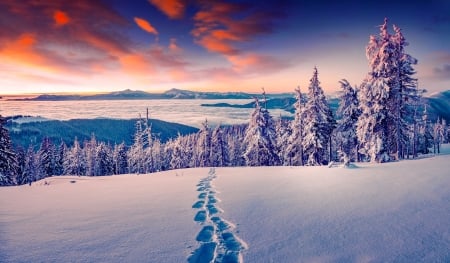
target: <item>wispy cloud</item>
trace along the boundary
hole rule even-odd
[[[253,39],[257,36],[273,32],[274,20],[280,18],[278,13],[270,13],[265,10],[264,11],[248,5],[222,2],[205,2],[200,5],[200,10],[194,15],[195,27],[192,31],[192,34],[195,38],[197,43],[212,52],[216,52],[226,55],[237,55],[240,51],[239,44]]]
[[[134,17],[134,20],[137,25],[143,30],[149,33],[156,35],[158,35],[158,31],[147,21],[144,19],[136,17]]]
[[[70,19],[68,15],[64,12],[60,10],[55,10],[54,13],[53,17],[56,26],[63,26],[70,22]]]
[[[179,19],[183,17],[184,15],[185,9],[187,4],[185,0],[149,0],[149,2],[155,6],[162,12],[172,19]]]

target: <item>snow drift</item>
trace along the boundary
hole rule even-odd
[[[146,175],[129,175],[106,177],[79,177],[65,176],[48,178],[31,185],[0,188],[0,262],[188,262],[230,261],[261,262],[450,262],[450,175],[448,169],[450,154],[436,157],[382,164],[358,163],[355,169],[319,167],[277,167],[205,168],[178,170]]]

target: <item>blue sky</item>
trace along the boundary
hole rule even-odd
[[[262,86],[269,92],[292,92],[298,84],[306,91],[314,66],[319,69],[319,78],[326,93],[330,93],[339,89],[339,80],[345,78],[354,85],[360,84],[368,70],[365,48],[371,34],[378,34],[378,27],[387,16],[390,28],[394,23],[401,28],[406,39],[411,44],[405,50],[420,61],[416,68],[420,87],[428,89],[429,93],[450,89],[450,2],[445,0],[424,1],[234,1],[175,0],[97,1],[84,0],[74,1],[23,1],[5,0],[0,3],[0,94],[72,92],[103,92],[131,89],[155,92],[176,88],[209,91],[260,91]]]

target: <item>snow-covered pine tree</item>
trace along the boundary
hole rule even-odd
[[[440,119],[438,118],[436,122],[433,126],[433,135],[434,141],[433,146],[434,144],[433,150],[434,148],[434,154],[440,154],[441,144],[443,143],[444,137],[444,127],[442,119]]]
[[[27,151],[25,155],[23,173],[22,175],[23,181],[20,183],[32,185],[30,184],[40,178],[39,172],[39,168],[36,159],[36,155],[32,146],[30,146]]]
[[[140,118],[136,123],[136,131],[134,135],[133,144],[130,148],[128,152],[128,163],[129,173],[134,173],[138,174],[140,173],[144,173],[145,160],[144,143],[144,139],[145,133],[143,128],[143,124]]]
[[[21,146],[18,146],[14,148],[16,156],[17,163],[16,182],[17,185],[21,185],[27,183],[24,174],[25,159],[26,153],[25,149]]]
[[[229,166],[230,161],[229,158],[228,146],[224,137],[222,129],[219,124],[213,131],[211,137],[211,142],[210,161],[210,165],[213,167],[218,167]]]
[[[196,143],[195,150],[198,161],[198,166],[201,167],[206,167],[210,166],[210,162],[211,138],[211,128],[210,128],[207,120],[205,120],[202,124],[202,128],[198,131]]]
[[[86,175],[89,176],[95,176],[97,173],[96,169],[97,167],[96,159],[97,151],[97,141],[95,135],[96,134],[91,134],[91,138],[90,141],[85,141],[83,149],[85,153],[86,159]]]
[[[314,68],[313,76],[310,81],[308,92],[308,100],[305,106],[304,115],[305,116],[304,123],[304,132],[303,145],[305,157],[307,160],[307,165],[321,165],[327,163],[328,159],[327,154],[329,151],[328,147],[330,146],[331,134],[334,127],[334,119],[330,108],[319,82],[317,67]]]
[[[286,119],[282,119],[281,113],[279,117],[276,121],[275,125],[276,143],[276,147],[277,153],[280,159],[280,164],[285,165],[290,165],[289,159],[286,159],[289,138],[290,137],[292,133],[291,126],[291,121]]]
[[[8,130],[5,127],[6,121],[0,114],[0,186],[12,185],[16,184],[15,178],[17,173],[18,165],[15,152],[14,152]]]
[[[340,118],[337,125],[336,132],[336,139],[337,149],[343,160],[344,165],[348,166],[351,161],[357,161],[357,145],[356,124],[359,118],[360,112],[356,88],[351,87],[351,86],[347,80],[344,79],[340,81],[342,92],[341,90],[339,107],[337,113]]]
[[[404,158],[406,149],[408,142],[408,133],[410,124],[413,123],[414,111],[414,106],[421,98],[423,91],[418,89],[417,79],[412,77],[416,73],[413,67],[419,62],[410,55],[405,52],[405,47],[409,45],[406,41],[399,27],[393,24],[393,27],[395,34],[390,37],[395,49],[394,55],[396,60],[395,68],[396,68],[393,73],[398,75],[393,77],[398,79],[390,86],[389,113],[388,117],[391,121],[389,136],[390,140],[390,153],[396,158],[394,159]]]
[[[299,86],[295,90],[295,92],[297,101],[294,105],[295,108],[294,119],[291,123],[290,127],[291,133],[287,140],[288,143],[285,151],[284,158],[287,162],[288,166],[289,165],[303,166],[305,164],[303,139],[305,135],[304,130],[305,125],[304,121],[305,117],[305,101],[303,97]]]
[[[48,177],[54,175],[55,173],[56,160],[55,155],[56,150],[54,145],[50,139],[51,138],[45,137],[44,137],[39,150],[37,154],[37,158],[38,158],[40,162],[40,166],[42,170],[44,179],[46,177]]]
[[[61,141],[60,145],[57,147],[55,147],[55,171],[54,175],[62,175],[64,171],[64,158],[66,154],[67,150],[67,145],[63,142],[65,141]]]
[[[95,163],[96,164],[94,177],[95,176],[99,176],[112,175],[113,173],[113,162],[112,151],[111,147],[103,142],[100,142],[97,146],[96,150]]]
[[[245,134],[246,126],[242,125],[234,125],[227,128],[225,132],[225,139],[228,146],[229,157],[230,161],[230,166],[234,167],[241,166],[245,166],[245,160],[243,157],[243,147],[242,142],[244,138]]]
[[[184,157],[185,157],[186,145],[184,142],[186,139],[183,140],[183,136],[179,135],[176,139],[172,141],[170,147],[171,151],[170,165],[170,169],[179,169],[184,168],[188,166]]]
[[[246,149],[243,156],[248,166],[264,166],[279,165],[280,161],[276,149],[276,143],[275,139],[276,137],[273,120],[267,109],[265,107],[261,107],[257,98],[255,98],[255,108],[251,115],[251,119],[246,131],[243,144]]]
[[[114,146],[113,157],[113,162],[114,174],[124,174],[128,172],[128,171],[127,149],[124,142],[123,142],[119,144]]]
[[[381,162],[398,159],[404,156],[408,138],[408,129],[407,121],[413,122],[414,107],[412,106],[414,101],[420,99],[421,92],[417,88],[417,80],[412,77],[415,72],[412,66],[417,64],[417,60],[405,53],[404,48],[407,44],[399,28],[394,25],[395,35],[389,34],[387,27],[387,18],[380,27],[380,36],[371,36],[366,51],[366,55],[369,61],[369,72],[358,92],[362,112],[358,122],[358,138],[361,144],[361,152],[367,156],[370,161]]]
[[[357,126],[358,141],[361,143],[360,152],[365,155],[370,161],[377,162],[384,162],[390,160],[388,138],[389,134],[388,107],[388,102],[390,95],[390,91],[389,86],[398,86],[398,79],[394,78],[395,46],[390,40],[390,35],[387,31],[387,19],[380,28],[380,36],[371,36],[366,51],[366,55],[369,61],[369,66],[370,72],[360,87],[358,92],[361,110],[361,114]]]
[[[64,174],[71,175],[79,175],[77,176],[85,175],[86,171],[86,156],[84,151],[81,147],[79,142],[77,138],[75,138],[74,142],[73,147],[70,148],[67,153],[64,160]]]
[[[159,138],[155,138],[153,141],[151,151],[152,152],[153,164],[151,172],[157,172],[163,170],[163,164],[164,158],[163,151],[164,147]]]

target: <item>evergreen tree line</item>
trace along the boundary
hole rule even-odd
[[[68,148],[63,142],[58,145],[45,138],[37,151],[31,146],[27,149],[13,149],[8,132],[4,127],[4,120],[0,118],[0,185],[26,184],[49,176],[60,175],[97,176],[131,173],[140,174],[181,168],[200,167],[263,166],[288,165],[303,166],[325,165],[332,161],[341,161],[348,165],[352,161],[384,162],[416,157],[420,154],[427,154],[432,148],[434,153],[439,153],[441,144],[449,141],[450,131],[443,119],[431,124],[421,97],[424,91],[418,88],[413,67],[418,61],[405,52],[406,42],[399,27],[394,26],[394,35],[389,34],[386,19],[378,36],[371,36],[365,52],[369,61],[369,72],[360,87],[352,87],[346,79],[340,81],[341,86],[340,103],[336,118],[332,113],[319,81],[317,68],[314,69],[307,93],[303,94],[299,88],[295,89],[296,98],[294,118],[290,120],[280,118],[275,121],[265,106],[266,100],[264,91],[262,100],[255,98],[255,107],[247,125],[219,126],[212,129],[206,119],[199,132],[175,138],[163,143],[153,134],[148,119],[137,121],[132,145],[128,146],[123,143],[113,146],[96,140],[94,134],[90,140],[80,143],[76,138],[72,147]]]

